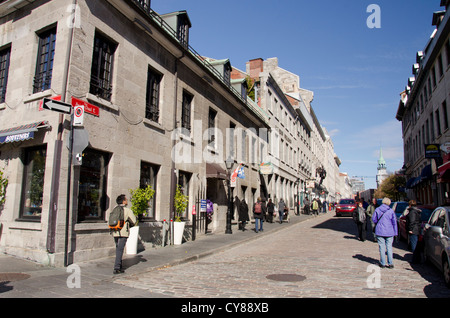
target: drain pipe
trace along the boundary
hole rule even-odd
[[[70,137],[69,141],[70,145],[68,163],[67,191],[66,196],[66,209],[65,232],[65,240],[64,261],[64,265],[66,268],[69,264],[69,234],[70,210],[71,197],[70,192],[71,192],[72,162],[72,156],[73,134],[73,111],[71,115],[70,128]],[[75,24],[70,25],[71,33],[68,42],[66,60],[65,68],[64,85],[64,89],[62,98],[65,100],[68,88],[69,73],[70,63],[72,52],[72,45],[73,41]],[[77,16],[76,10],[77,6],[77,0],[73,0],[72,5],[72,14],[74,14],[74,20]]]
[[[170,231],[170,245],[174,245],[174,229],[175,209],[174,200],[176,188],[177,180],[175,163],[174,158],[172,158],[171,169],[171,175],[170,198],[170,225],[169,223]],[[177,127],[177,106],[178,84],[178,64],[180,60],[185,56],[183,51],[181,57],[176,57],[175,61],[174,84],[174,108],[173,127],[172,134],[174,133]],[[173,150],[176,144],[176,140],[172,137],[172,148]]]

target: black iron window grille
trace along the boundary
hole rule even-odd
[[[146,118],[153,121],[158,122],[159,118],[159,96],[160,86],[162,75],[155,72],[149,66],[148,73],[147,87],[146,104]]]
[[[182,111],[181,126],[186,129],[190,131],[191,129],[191,105],[193,98],[193,96],[186,92],[183,92]]]
[[[10,60],[10,56],[11,48],[9,47],[0,51],[0,103],[4,103],[5,102],[5,98],[7,86],[8,77]]]
[[[97,33],[94,40],[94,48],[91,72],[90,93],[110,102],[112,93],[112,78],[114,55],[117,45],[105,37]]]
[[[55,51],[56,35],[56,27],[39,34],[39,43],[37,60],[36,65],[36,69],[33,86],[33,93],[41,92],[50,88],[52,76],[54,55]]]

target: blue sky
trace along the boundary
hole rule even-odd
[[[249,59],[278,57],[280,67],[300,76],[300,87],[314,92],[313,106],[320,123],[331,133],[335,152],[342,161],[341,172],[346,172],[351,176],[365,176],[366,188],[376,188],[375,178],[380,145],[389,171],[394,172],[403,166],[403,144],[400,123],[395,118],[400,96],[412,74],[412,65],[417,51],[423,50],[434,28],[431,24],[433,12],[442,10],[439,0],[324,0],[320,1],[300,0],[229,0],[225,1],[209,0],[151,0],[152,9],[161,14],[182,10],[186,10],[191,20],[190,44],[199,54],[218,59],[229,58],[233,66],[245,71],[245,64]],[[381,28],[368,28],[366,21],[373,12],[366,12],[369,4],[376,4],[380,7]]]

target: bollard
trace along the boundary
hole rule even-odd
[[[166,219],[164,219],[163,222],[162,234],[161,247],[164,247],[165,246],[166,238]]]
[[[192,241],[195,241],[196,237],[196,209],[194,204],[192,214],[193,221],[192,230]]]

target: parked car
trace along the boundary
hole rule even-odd
[[[356,203],[354,199],[341,199],[337,205],[336,206],[335,210],[336,216],[340,216],[345,215],[352,216],[354,211],[356,208]]]
[[[409,212],[408,208],[407,206],[398,220],[398,227],[399,239],[407,241],[409,245],[408,235],[408,232],[406,226],[406,221],[408,212]],[[421,227],[423,231],[424,226],[428,221],[432,213],[436,208],[436,206],[428,205],[417,205],[416,207],[422,211],[421,214]],[[424,235],[420,234],[419,237],[419,241],[422,241]]]
[[[405,201],[394,201],[396,202],[391,202],[390,207],[395,213],[398,220],[402,214],[409,205],[409,203]]]
[[[425,224],[423,237],[424,239],[424,255],[426,260],[429,261],[440,269],[443,273],[445,284],[450,288],[450,262],[449,258],[450,252],[450,234],[449,219],[450,207],[438,207],[433,212],[427,223]]]

